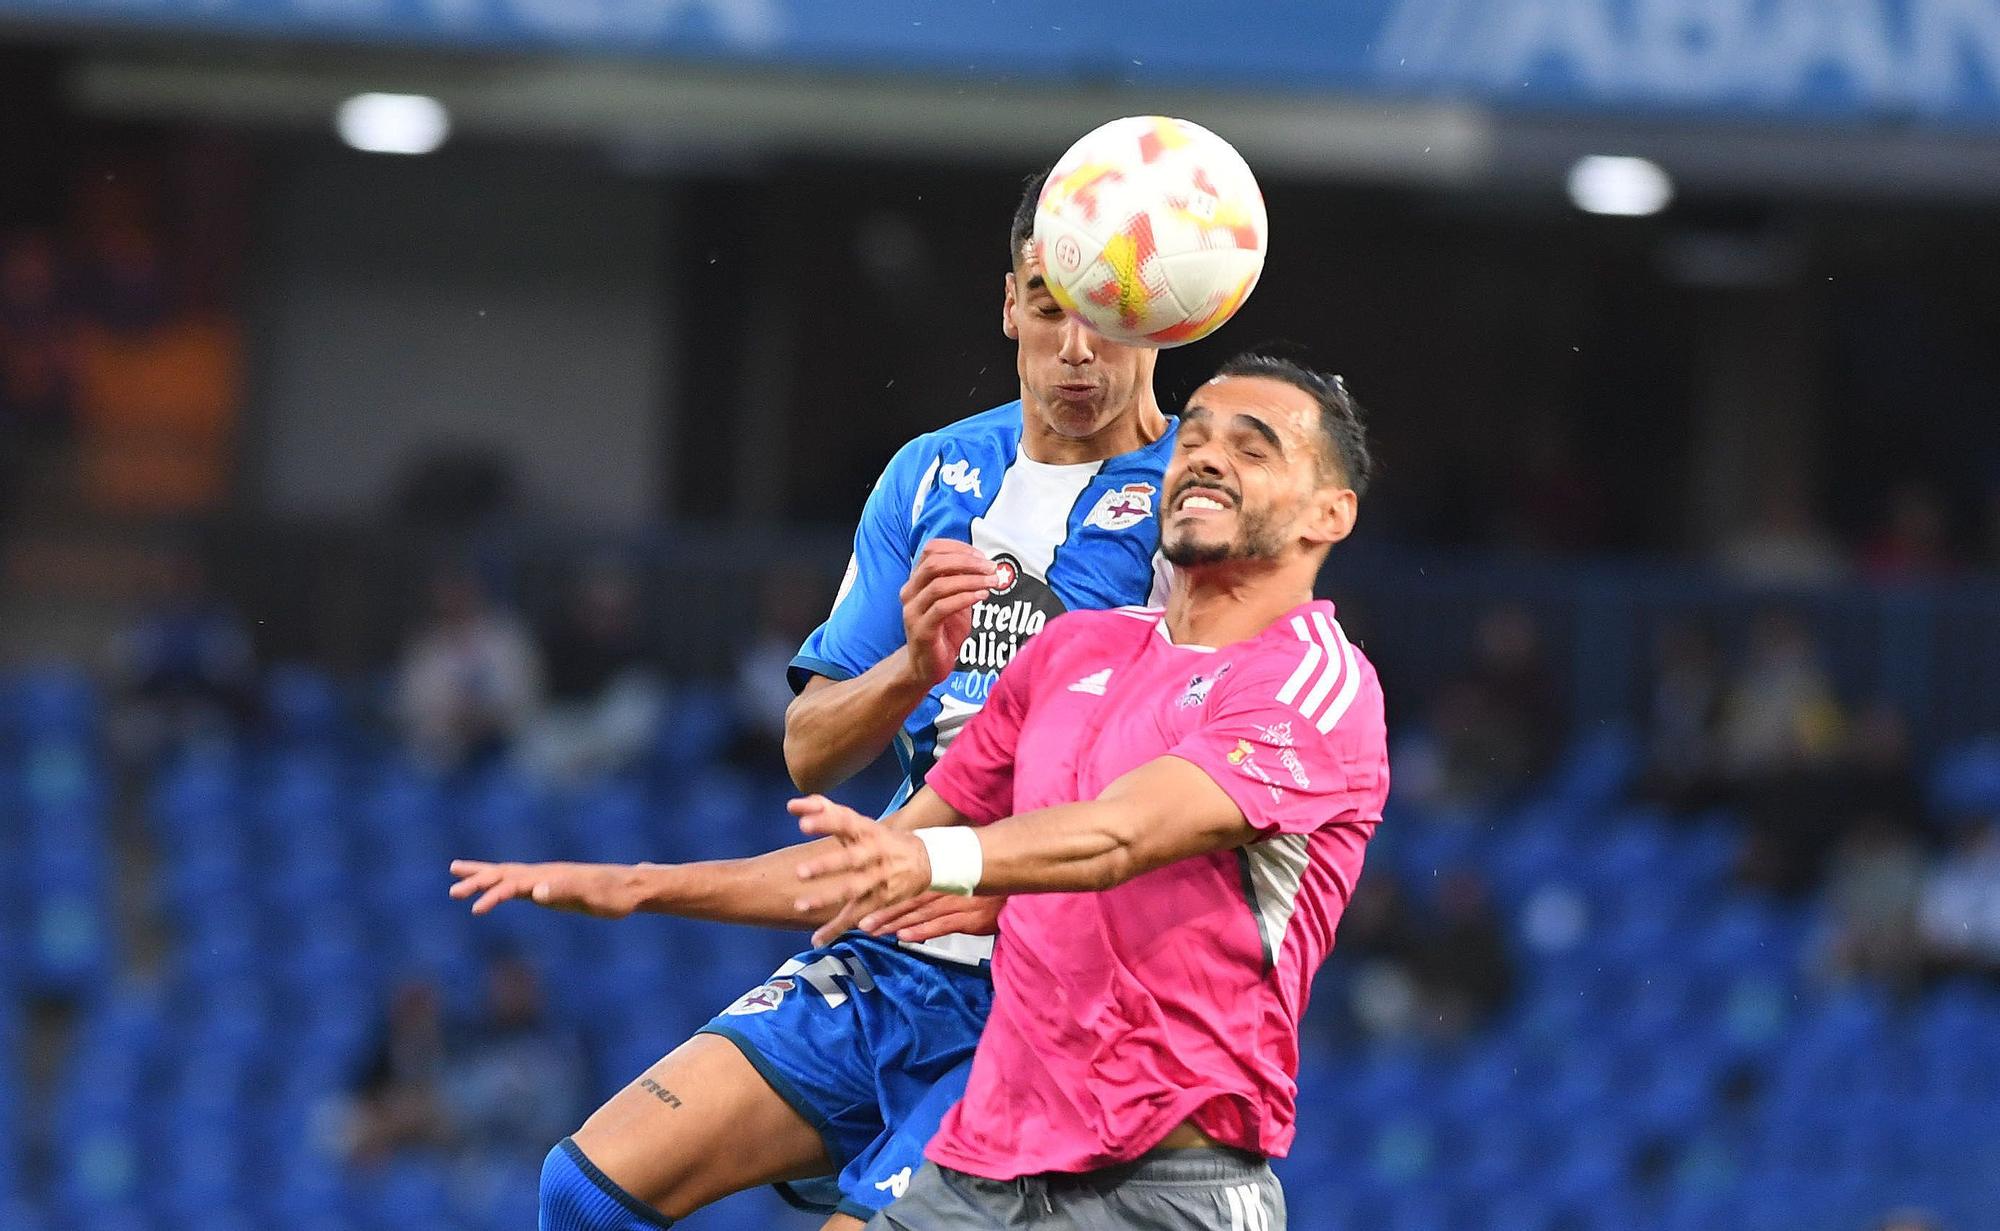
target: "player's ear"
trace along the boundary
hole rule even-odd
[[[1003,334],[1011,340],[1019,341],[1019,331],[1014,319],[1014,315],[1017,302],[1017,284],[1015,274],[1011,271],[1005,275],[1005,288],[1003,300],[1003,315],[1002,324]]]
[[[1316,490],[1312,499],[1310,520],[1305,537],[1312,543],[1337,544],[1352,534],[1358,515],[1358,498],[1355,492],[1345,487],[1324,486]]]

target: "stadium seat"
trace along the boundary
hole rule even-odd
[[[295,744],[314,744],[332,741],[343,733],[344,708],[339,689],[330,675],[317,667],[301,663],[279,663],[267,668],[264,678],[264,711],[269,733],[281,742]]]
[[[2000,735],[1982,738],[1946,751],[1936,759],[1929,783],[1932,806],[1937,815],[1952,821],[1974,818],[1986,818],[2000,813]]]
[[[85,740],[94,736],[101,717],[98,693],[86,672],[71,666],[46,664],[25,669],[15,677],[11,691],[11,706],[15,729],[27,740],[56,739]]]
[[[655,744],[655,757],[658,764],[670,774],[714,762],[734,737],[736,726],[734,708],[725,691],[691,682],[677,688],[669,701]]]

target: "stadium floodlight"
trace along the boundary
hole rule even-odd
[[[1652,161],[1639,157],[1594,155],[1580,159],[1569,172],[1568,189],[1571,200],[1580,210],[1597,215],[1639,217],[1658,214],[1672,202],[1675,191],[1673,181],[1664,169]]]
[[[450,116],[441,102],[429,96],[385,93],[364,93],[345,100],[336,111],[336,129],[346,145],[363,152],[415,155],[429,154],[439,148],[450,133]]]

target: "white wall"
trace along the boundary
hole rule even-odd
[[[384,509],[409,461],[438,443],[483,444],[511,453],[528,507],[567,520],[623,526],[656,510],[669,337],[662,286],[665,213],[660,187],[529,152],[408,159],[354,155],[329,149],[278,169],[266,203],[253,316],[253,490],[268,510],[306,515],[375,515]]]

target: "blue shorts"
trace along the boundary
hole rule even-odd
[[[943,1115],[962,1094],[970,1061],[992,1002],[990,970],[922,956],[889,942],[852,933],[830,946],[799,954],[701,1028],[733,1042],[779,1095],[819,1132],[840,1175],[779,1188],[796,1205],[818,1212],[845,1212],[866,1221],[900,1195]]]

